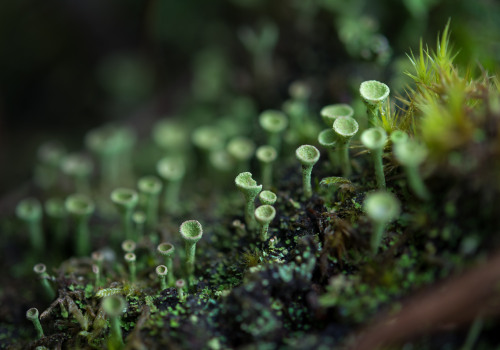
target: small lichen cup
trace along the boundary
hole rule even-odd
[[[339,165],[339,157],[336,151],[336,135],[332,128],[321,131],[318,135],[318,143],[323,147],[327,149],[328,157],[329,155],[330,165],[333,170],[337,169]],[[333,126],[333,121],[332,124]]]
[[[276,211],[274,207],[270,205],[262,205],[257,208],[256,209],[254,214],[257,221],[260,225],[260,237],[261,241],[266,241],[268,237],[268,233],[269,225],[272,221],[276,215]]]
[[[261,171],[261,176],[262,184],[263,188],[270,188],[272,184],[273,172],[273,163],[277,158],[278,155],[276,150],[273,146],[267,145],[263,145],[258,148],[256,152],[256,156],[260,163]]]
[[[267,190],[265,190],[259,193],[259,199],[262,205],[272,205],[276,202],[277,198],[277,196],[274,192]]]
[[[189,220],[182,223],[179,230],[181,237],[185,242],[186,256],[186,267],[190,282],[192,282],[194,273],[195,260],[196,244],[202,237],[203,233],[203,229],[201,223],[196,220]]]
[[[162,182],[158,177],[150,175],[142,177],[138,180],[137,186],[139,190],[139,192],[143,199],[145,209],[146,217],[146,224],[150,229],[156,226],[158,219],[159,197],[161,193],[163,186]]]
[[[43,214],[42,207],[38,199],[34,198],[26,198],[21,201],[17,204],[15,212],[17,217],[25,224],[28,232],[33,250],[39,253],[43,252],[45,249],[45,240],[44,233],[42,227],[42,218]]]
[[[288,119],[286,115],[282,112],[277,110],[265,110],[260,114],[259,119],[259,123],[262,128],[268,133],[268,144],[275,148],[279,154],[281,143],[281,133],[287,128],[288,124]]]
[[[351,139],[358,132],[359,126],[357,122],[354,118],[348,117],[338,117],[333,124],[333,130],[336,135],[339,158],[343,176],[347,178],[352,174],[352,170],[349,158],[349,144]]]
[[[134,210],[138,203],[138,194],[135,190],[126,188],[117,188],[111,192],[110,198],[120,215],[121,216],[123,233],[126,239],[130,239],[137,240],[137,237],[135,236],[132,224],[132,217]]]
[[[318,161],[320,157],[320,153],[318,149],[311,145],[302,145],[296,149],[296,156],[302,166],[303,191],[306,198],[310,198],[312,196],[311,175],[313,167]]]
[[[176,212],[179,208],[179,195],[182,184],[182,180],[186,171],[186,165],[184,159],[178,156],[167,156],[158,161],[156,169],[158,174],[165,181],[163,203],[163,210],[166,212]]]
[[[424,145],[414,140],[408,140],[406,141],[393,144],[393,153],[398,162],[404,166],[407,177],[409,186],[417,197],[423,200],[427,200],[430,199],[430,194],[423,181],[419,171],[419,167],[427,157],[427,150]]]
[[[368,113],[368,119],[371,126],[377,126],[378,119],[380,114],[380,110],[383,104],[387,99],[390,93],[389,87],[385,84],[375,80],[369,80],[361,83],[359,91],[361,96],[367,107]]]
[[[331,128],[335,120],[340,117],[352,117],[354,113],[353,109],[350,105],[346,104],[334,104],[328,105],[323,107],[320,112],[323,121],[328,128]]]
[[[385,145],[387,142],[387,135],[383,128],[378,127],[374,127],[366,130],[362,133],[361,137],[361,141],[366,148],[370,151],[374,164],[377,186],[380,189],[385,189],[386,185],[384,172],[383,167],[383,163],[382,156]]]
[[[257,185],[257,182],[252,178],[252,174],[249,172],[243,172],[238,175],[235,179],[235,183],[238,189],[240,190],[244,197],[246,202],[245,215],[245,219],[248,230],[253,230],[256,228],[256,224],[254,216],[255,206],[254,201],[257,196],[262,190],[262,185]]]
[[[364,210],[368,217],[372,220],[374,227],[371,239],[371,245],[372,253],[376,254],[379,248],[386,225],[398,217],[400,213],[400,204],[398,199],[391,193],[384,191],[376,191],[366,195],[363,205]]]
[[[68,196],[65,202],[66,211],[72,216],[75,223],[76,228],[75,251],[78,256],[87,256],[90,252],[90,234],[88,222],[92,214],[95,210],[95,205],[91,198],[83,194],[73,194]]]

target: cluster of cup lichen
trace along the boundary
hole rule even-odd
[[[157,312],[157,305],[163,294],[174,295],[177,305],[198,298],[204,276],[195,258],[197,245],[205,230],[212,241],[217,239],[216,229],[191,218],[209,219],[206,213],[199,214],[195,202],[204,196],[209,197],[219,178],[226,182],[225,187],[243,193],[243,199],[231,199],[234,231],[258,252],[247,272],[251,275],[263,270],[264,263],[278,265],[277,274],[282,282],[289,283],[293,277],[311,281],[316,259],[310,250],[296,256],[296,260],[283,264],[283,259],[294,245],[288,239],[280,245],[287,248],[277,253],[275,248],[284,235],[279,224],[288,213],[280,212],[289,203],[301,211],[321,195],[326,202],[337,195],[330,188],[338,189],[342,185],[362,186],[360,207],[371,222],[368,236],[370,253],[360,248],[369,259],[390,246],[384,242],[384,230],[401,214],[401,193],[410,201],[425,201],[432,198],[419,171],[428,154],[427,144],[433,145],[433,125],[428,114],[436,112],[429,92],[415,91],[415,102],[426,113],[420,133],[414,134],[407,124],[399,124],[389,97],[390,87],[378,81],[371,80],[360,83],[359,94],[367,111],[356,111],[346,103],[323,106],[315,119],[308,100],[311,93],[304,82],[295,82],[290,89],[291,97],[281,110],[266,110],[257,115],[244,111],[239,118],[255,118],[259,125],[257,136],[242,133],[238,121],[227,118],[193,128],[175,118],[160,120],[151,131],[158,156],[140,171],[145,176],[135,177],[133,160],[137,139],[130,127],[119,125],[107,125],[91,131],[85,136],[87,152],[69,153],[58,143],[48,143],[40,146],[34,181],[42,193],[43,203],[33,197],[22,200],[16,208],[16,215],[25,225],[21,234],[29,235],[34,256],[42,262],[50,246],[69,247],[84,267],[78,270],[64,265],[58,268],[58,278],[48,273],[45,265],[37,264],[34,268],[52,305],[41,315],[47,318],[56,306],[76,320],[80,326],[77,334],[79,341],[98,346],[106,343],[110,349],[124,348],[122,315],[132,306],[133,298],[139,295],[148,314]],[[96,312],[89,312],[73,301],[76,297],[61,282],[62,277],[76,282],[80,278],[93,282],[83,290],[94,303]],[[332,300],[342,289],[350,290],[355,280],[337,276],[330,284],[321,300],[323,306],[336,305]],[[301,171],[302,188],[282,189],[278,181],[293,158],[295,173]],[[398,164],[405,170],[404,187],[386,179],[388,164],[393,172]],[[43,325],[39,323],[38,310],[31,308],[26,315],[34,324],[39,338],[44,338]],[[300,122],[310,124],[312,132],[304,134],[301,124],[294,120],[297,109],[301,111]],[[329,156],[321,161],[321,174],[328,175],[319,182],[314,167],[321,159],[322,154]],[[338,195],[337,209],[350,205]],[[317,122],[320,116],[327,129],[320,131]],[[362,147],[363,152],[353,157],[353,147]],[[222,288],[217,296],[226,296],[232,292]],[[123,259],[116,258],[119,245],[123,251]],[[242,328],[251,333],[256,330],[247,324]],[[156,318],[169,318],[169,314],[157,313]],[[175,242],[184,242],[186,248],[181,250]],[[203,195],[187,199],[198,190]],[[279,303],[272,303],[274,309],[281,310]],[[204,205],[211,206],[211,202],[203,197]],[[134,341],[141,338],[131,330]],[[250,171],[259,174],[255,179]],[[243,283],[241,277],[234,284]],[[367,166],[360,170],[359,163]],[[215,294],[213,290],[203,295]]]

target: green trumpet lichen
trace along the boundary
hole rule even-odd
[[[54,299],[56,295],[55,291],[51,285],[49,281],[50,277],[47,272],[46,269],[46,265],[42,263],[41,263],[34,265],[33,271],[38,275],[46,294],[50,300]]]
[[[47,142],[39,146],[37,154],[38,162],[35,171],[35,183],[41,188],[45,190],[55,187],[58,181],[60,165],[66,153],[66,151],[60,143],[56,142]]]
[[[227,151],[231,157],[232,157],[236,160],[238,164],[238,168],[240,172],[245,170],[249,168],[249,162],[255,151],[255,143],[251,139],[244,137],[235,137],[230,140],[227,146]]]
[[[76,193],[89,193],[90,189],[90,177],[92,173],[93,169],[93,163],[87,156],[77,153],[71,154],[63,158],[61,166],[62,172],[72,179],[74,185],[74,189]]]
[[[260,237],[261,241],[266,241],[268,237],[268,233],[269,225],[272,221],[276,215],[276,211],[274,207],[270,205],[261,205],[256,209],[254,214],[257,221],[260,225]]]
[[[180,279],[175,282],[175,286],[177,290],[178,297],[181,302],[185,301],[185,296],[184,289],[186,285],[185,280],[181,279]]]
[[[335,150],[336,146],[336,135],[331,127],[330,129],[326,129],[320,132],[318,136],[318,143],[322,146],[327,149],[327,151],[332,168],[335,169],[339,166],[339,156]],[[333,126],[333,121],[332,124]]]
[[[394,130],[390,135],[390,140],[393,144],[400,143],[408,141],[409,137],[407,133],[401,130]]]
[[[129,268],[130,277],[130,281],[131,283],[135,283],[136,279],[136,256],[134,253],[130,252],[129,252],[124,255],[124,259],[126,262]]]
[[[183,178],[185,174],[186,168],[183,158],[176,156],[167,156],[158,161],[156,169],[159,175],[165,182],[164,190],[163,207],[164,212],[175,212],[179,207],[179,195],[181,188]]]
[[[135,211],[132,215],[132,221],[134,225],[134,236],[135,236],[137,240],[139,240],[143,237],[144,233],[144,225],[146,221],[146,214],[143,212],[139,210],[140,211]]]
[[[39,312],[37,308],[30,308],[26,313],[26,318],[33,323],[34,326],[37,333],[37,338],[40,339],[44,337],[44,332],[39,320]]]
[[[366,81],[361,83],[359,91],[361,96],[367,107],[368,113],[368,119],[371,126],[377,126],[378,124],[381,109],[383,104],[387,99],[389,95],[390,91],[389,87],[385,84],[375,80]]]
[[[259,197],[261,204],[266,205],[272,205],[276,202],[277,198],[277,196],[274,192],[267,190],[263,190],[265,191],[260,192]]]
[[[203,232],[202,225],[196,220],[189,220],[182,223],[179,230],[181,237],[185,242],[186,256],[186,267],[187,273],[191,283],[194,278],[195,256],[196,248],[196,243],[202,238]]]
[[[121,246],[122,250],[126,253],[134,252],[136,248],[137,245],[136,244],[133,240],[126,240],[122,242]]]
[[[333,131],[335,132],[336,136],[339,155],[341,168],[342,169],[343,177],[350,177],[352,170],[349,158],[349,144],[351,139],[358,131],[359,126],[355,119],[348,117],[338,117],[333,124]]]
[[[175,278],[173,272],[173,257],[175,250],[175,249],[174,245],[168,242],[163,242],[158,245],[157,248],[158,253],[164,257],[165,264],[168,269],[169,272],[167,278],[168,276],[168,284],[169,286],[173,286],[175,282]]]
[[[166,277],[168,273],[168,268],[164,265],[158,265],[155,270],[158,277],[160,281],[160,284],[161,290],[165,290],[167,288]]]
[[[162,182],[158,177],[154,176],[144,176],[139,179],[137,185],[140,195],[143,201],[146,215],[146,223],[149,228],[152,228],[156,226],[158,219],[159,199],[163,186]]]
[[[262,190],[262,185],[257,185],[256,181],[252,179],[252,174],[249,172],[243,172],[238,175],[235,179],[235,183],[238,189],[240,190],[244,197],[246,202],[245,215],[245,220],[248,230],[255,230],[256,226],[254,215],[255,207],[254,201],[257,196]]]
[[[303,192],[306,198],[310,198],[312,196],[311,177],[312,170],[314,165],[316,164],[320,157],[320,153],[318,149],[311,145],[303,145],[296,149],[296,157],[300,162],[302,166]]]
[[[126,311],[127,305],[126,301],[121,296],[115,295],[110,295],[112,296],[105,297],[102,302],[102,308],[106,315],[109,317],[111,326],[110,334],[107,343],[108,349],[119,350],[123,349],[124,346],[120,324],[120,318],[122,314]]]
[[[223,148],[224,144],[225,138],[223,134],[217,127],[213,126],[200,126],[194,130],[191,136],[191,139],[194,145],[202,151],[206,155],[213,151]]]
[[[353,109],[350,105],[346,104],[335,104],[331,105],[328,105],[322,108],[320,112],[323,121],[327,127],[331,128],[335,120],[340,117],[352,117],[354,113]]]
[[[53,233],[54,240],[56,245],[60,247],[64,246],[65,240],[66,242],[68,228],[67,223],[67,218],[68,214],[66,210],[64,200],[55,197],[53,198],[49,198],[44,204],[45,212],[48,218],[50,227]]]
[[[132,130],[127,127],[114,125],[109,124],[89,131],[85,137],[85,141],[86,147],[99,159],[99,166],[102,191],[105,191],[117,185],[126,183],[131,176],[131,153],[136,141],[136,137]]]
[[[259,119],[259,123],[262,129],[266,131],[268,135],[268,144],[273,147],[279,153],[281,146],[281,135],[288,126],[288,119],[284,113],[280,111],[276,110],[265,110],[260,114]]]
[[[26,225],[30,240],[33,250],[39,253],[45,251],[45,239],[44,234],[42,228],[42,208],[40,202],[35,198],[27,198],[18,203],[16,207],[16,214],[19,219]]]
[[[138,195],[136,191],[131,189],[123,188],[117,188],[111,192],[110,197],[116,208],[121,217],[121,227],[123,236],[127,239],[131,239],[138,240],[134,232],[132,225],[132,217],[134,210],[138,203]]]
[[[273,174],[273,163],[277,158],[278,154],[275,148],[269,145],[265,145],[259,147],[256,152],[256,156],[260,163],[261,173],[262,186],[265,188],[270,188],[272,184]]]
[[[400,204],[398,199],[391,193],[383,191],[376,192],[373,192],[368,194],[365,199],[363,205],[364,210],[369,218],[374,222],[374,229],[371,238],[371,245],[372,253],[376,254],[379,248],[386,225],[390,222],[398,217],[400,212]]]
[[[383,164],[382,156],[384,147],[387,141],[387,135],[385,131],[381,128],[371,128],[364,131],[361,136],[361,141],[365,147],[369,149],[374,163],[377,186],[380,189],[385,189],[386,185]]]
[[[189,144],[188,132],[184,126],[178,121],[169,118],[160,120],[152,127],[152,137],[156,145],[161,148],[165,155],[173,155],[186,150]]]
[[[88,196],[81,194],[74,194],[67,197],[65,204],[66,210],[70,215],[75,223],[76,229],[75,227],[76,238],[74,241],[75,247],[75,251],[78,256],[87,256],[90,252],[90,234],[88,222],[95,209],[94,203]]]
[[[427,150],[424,145],[414,140],[407,140],[409,141],[396,143],[393,146],[393,151],[394,155],[400,164],[402,164],[405,169],[409,185],[412,190],[420,199],[425,200],[430,199],[430,194],[425,185],[420,175],[419,167],[427,157]]]

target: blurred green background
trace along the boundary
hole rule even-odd
[[[407,81],[402,73],[407,67],[406,53],[417,50],[420,38],[431,45],[451,18],[452,42],[460,51],[457,61],[465,64],[478,63],[492,74],[497,72],[500,59],[500,7],[497,1],[435,0],[372,1],[364,0],[188,0],[182,1],[82,0],[0,1],[0,196],[31,178],[37,145],[54,138],[75,150],[82,148],[84,131],[109,121],[127,121],[144,134],[155,119],[177,113],[195,100],[213,108],[213,115],[227,113],[232,96],[250,96],[258,109],[279,108],[288,95],[287,88],[296,79],[306,80],[312,88],[312,104],[318,108],[327,103],[348,102],[362,79],[379,79],[390,83],[393,91],[401,91]]]

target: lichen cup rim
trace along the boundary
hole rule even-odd
[[[387,141],[387,134],[384,129],[378,127],[374,127],[365,130],[361,135],[361,141],[365,147],[371,150],[383,149]]]
[[[187,220],[182,223],[180,227],[179,231],[181,235],[184,240],[190,242],[195,243],[201,239],[203,234],[203,230],[202,226],[200,222],[196,220]]]
[[[255,209],[255,217],[257,221],[261,224],[267,224],[271,222],[275,217],[276,214],[276,210],[273,206],[269,205],[261,205]]]
[[[304,165],[309,166],[316,164],[320,157],[320,153],[319,151],[315,146],[311,145],[300,145],[296,150],[296,156],[299,161]]]
[[[375,105],[384,101],[389,96],[390,92],[390,88],[384,83],[380,82],[376,80],[369,80],[361,83],[359,90],[360,94],[364,101],[372,105]]]
[[[259,117],[259,123],[262,128],[267,131],[273,133],[278,133],[283,131],[287,128],[288,124],[288,119],[284,113],[278,110],[274,110],[270,109],[271,110],[266,110],[261,113]]]
[[[399,201],[395,195],[389,192],[385,191],[375,191],[367,194],[363,203],[363,208],[366,214],[373,220],[377,222],[389,222],[397,218],[401,210]]]

